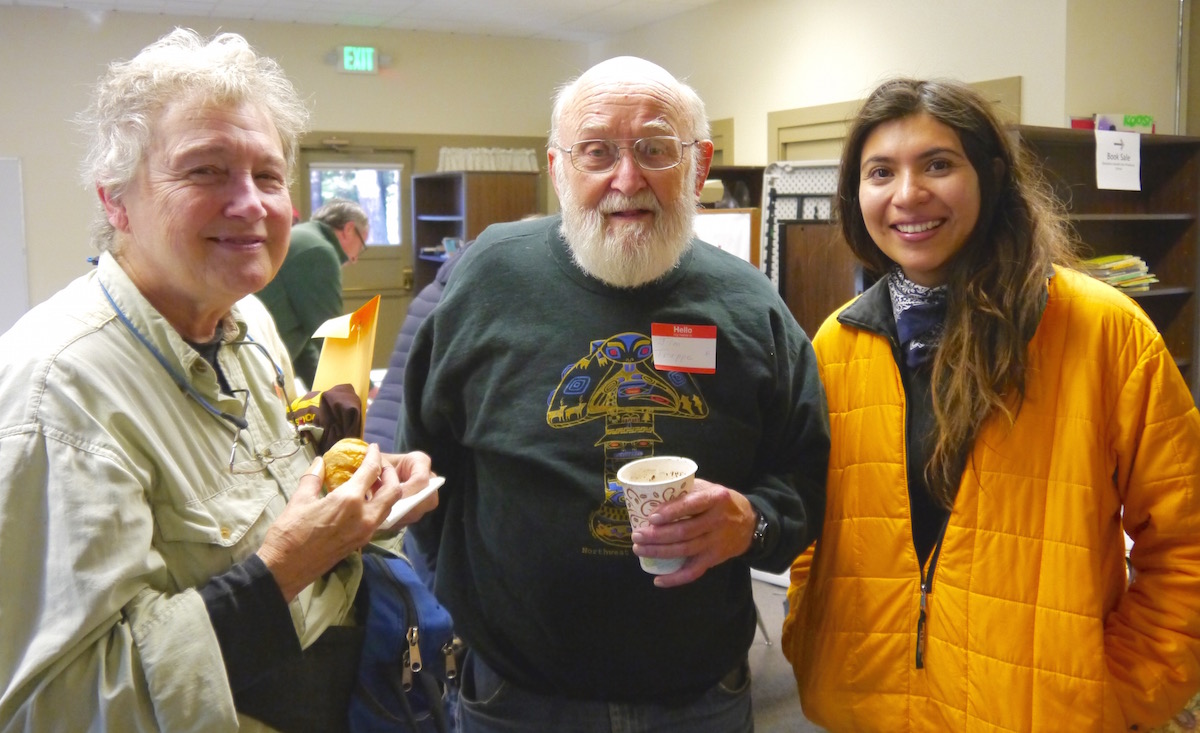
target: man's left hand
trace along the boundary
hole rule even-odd
[[[757,518],[756,510],[747,498],[739,492],[697,477],[690,492],[682,498],[663,505],[648,518],[650,525],[633,531],[634,553],[640,557],[688,557],[681,570],[656,577],[654,581],[657,587],[674,587],[694,581],[711,568],[729,559],[744,554],[750,547]]]

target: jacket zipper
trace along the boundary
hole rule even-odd
[[[928,598],[933,589],[933,579],[945,534],[948,526],[949,516],[947,516],[942,523],[935,546],[932,551],[926,568],[922,568],[920,582],[920,602],[917,629],[915,664],[916,669],[924,669],[924,659]]]
[[[405,692],[411,690],[413,682],[413,673],[420,671],[423,667],[419,646],[419,637],[417,607],[406,591],[399,594],[405,606],[406,614],[409,624],[405,637],[408,648],[407,652],[403,655],[402,688]],[[391,571],[386,562],[378,560],[379,566],[385,570],[395,584],[403,589],[403,584]]]
[[[441,653],[443,654],[447,680],[455,680],[458,673],[454,645],[454,637],[442,647]]]
[[[940,528],[935,546],[931,552],[926,567],[921,569],[920,580],[920,601],[917,631],[915,665],[916,669],[923,669],[926,635],[926,626],[929,603],[929,597],[933,590],[933,580],[940,552],[949,521],[948,513]],[[843,313],[838,316],[838,322],[881,336],[889,342],[897,369],[900,370],[902,356],[898,339],[891,330],[877,322],[861,318],[857,318],[852,314]],[[906,404],[905,411],[905,439],[907,444],[909,410]],[[909,397],[907,388],[902,388],[906,403]]]

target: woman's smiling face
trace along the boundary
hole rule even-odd
[[[882,252],[899,265],[908,279],[929,288],[946,282],[950,263],[967,242],[979,218],[981,198],[978,174],[971,164],[955,131],[925,112],[879,124],[865,139],[860,160],[859,200],[866,229]]]

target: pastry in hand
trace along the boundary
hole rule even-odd
[[[363,440],[356,438],[343,438],[333,445],[323,456],[325,467],[325,483],[330,491],[345,483],[361,465],[366,455],[368,444]]]

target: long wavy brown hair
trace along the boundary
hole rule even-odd
[[[1026,397],[1027,345],[1039,322],[1052,265],[1076,266],[1075,238],[1058,201],[1029,156],[997,119],[988,101],[966,85],[953,81],[898,78],[884,82],[868,97],[852,122],[841,158],[836,216],[852,251],[870,273],[880,277],[896,266],[868,235],[859,200],[861,154],[866,140],[879,124],[924,113],[955,131],[979,180],[981,203],[977,225],[949,267],[946,323],[933,363],[931,379],[937,435],[925,473],[931,492],[947,507],[952,506],[970,451],[983,422],[996,413],[1012,422]]]

